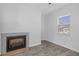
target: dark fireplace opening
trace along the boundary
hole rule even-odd
[[[26,48],[26,35],[22,35],[20,36],[13,36],[7,37],[6,45],[7,45],[6,47],[7,51],[6,49],[7,52],[12,51],[17,49]]]

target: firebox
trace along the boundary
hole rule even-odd
[[[19,36],[13,36],[7,37],[6,46],[6,47],[7,51],[6,49],[7,52],[12,51],[17,49],[26,48],[26,35],[23,35]]]

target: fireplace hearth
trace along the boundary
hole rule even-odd
[[[7,52],[12,51],[17,49],[26,48],[26,35],[21,35],[23,36],[14,36],[10,37],[12,36],[8,37],[7,36],[6,47],[7,51],[6,49]]]

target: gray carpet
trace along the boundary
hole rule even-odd
[[[21,54],[18,54],[18,56],[79,56],[79,53],[76,52],[66,48],[60,46],[53,43],[51,43],[47,41],[42,41],[41,43],[43,44],[29,48],[29,51]]]

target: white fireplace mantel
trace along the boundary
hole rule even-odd
[[[17,36],[26,35],[26,49],[29,45],[29,32],[23,32],[21,33],[2,33],[1,36],[1,53],[7,53],[6,50],[6,38],[9,36]]]

